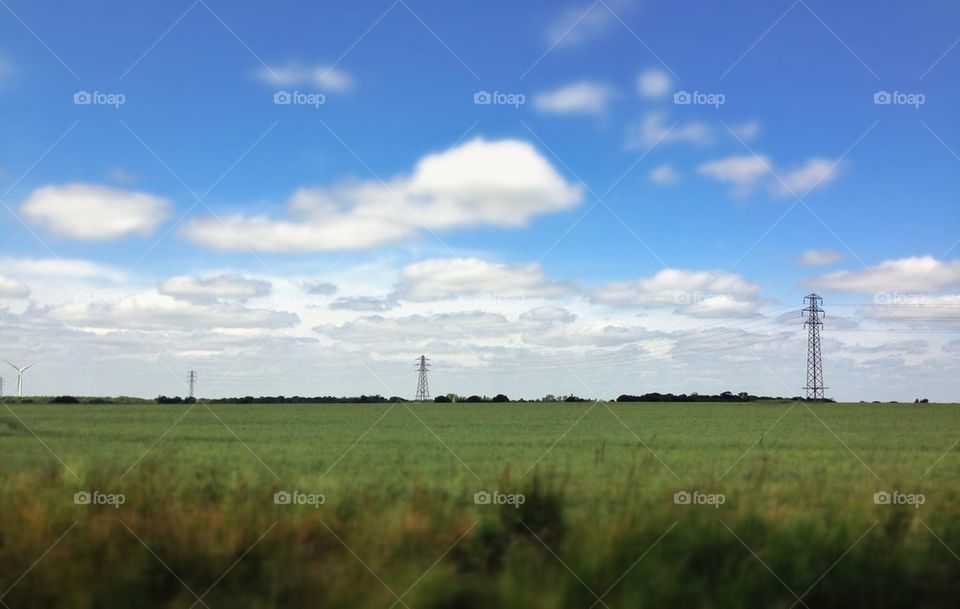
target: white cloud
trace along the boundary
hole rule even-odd
[[[80,259],[44,258],[43,259],[27,258],[0,257],[0,267],[9,273],[28,277],[102,279],[113,281],[122,281],[126,276],[115,268]]]
[[[561,114],[601,114],[606,111],[608,103],[613,95],[613,90],[605,84],[586,81],[581,81],[551,91],[540,93],[534,96],[533,101],[535,109],[548,113]]]
[[[879,344],[872,345],[856,344],[838,344],[838,348],[850,353],[863,353],[867,354],[876,353],[888,353],[917,354],[927,352],[929,345],[928,341],[920,339],[912,339],[914,340],[894,341],[890,341]]]
[[[672,166],[667,164],[654,168],[650,173],[650,177],[653,182],[660,185],[669,185],[678,183],[681,179],[680,173]]]
[[[705,123],[699,122],[692,122],[684,124],[669,122],[666,113],[655,112],[648,115],[642,121],[628,125],[625,145],[627,149],[641,149],[650,147],[656,144],[683,142],[699,145],[708,145],[715,139],[713,129]]]
[[[813,249],[803,252],[798,261],[799,266],[810,267],[824,266],[836,263],[843,259],[843,253],[833,250],[818,250]]]
[[[880,264],[863,270],[831,272],[815,279],[811,283],[821,289],[829,289],[838,291],[869,294],[886,293],[933,293],[943,290],[960,288],[960,260],[942,262],[930,256],[923,256],[884,261]]]
[[[740,300],[727,294],[722,294],[714,296],[708,296],[692,304],[684,309],[685,314],[696,317],[734,317],[750,315],[756,312],[757,306],[755,302],[748,300]]]
[[[532,309],[521,314],[518,318],[522,321],[536,323],[561,323],[566,324],[571,323],[576,320],[577,316],[573,313],[561,307],[551,306],[543,306]]]
[[[760,121],[752,120],[744,123],[730,126],[731,131],[739,138],[745,140],[750,140],[756,137],[759,133],[761,129]]]
[[[344,342],[352,346],[373,344],[390,344],[404,350],[412,343],[423,343],[452,337],[459,342],[479,337],[493,337],[500,336],[511,330],[511,325],[505,316],[497,313],[478,311],[444,313],[429,315],[413,315],[398,317],[385,317],[377,315],[362,317],[338,326],[327,324],[315,327],[314,331]]]
[[[215,302],[219,300],[237,300],[241,301],[257,297],[269,295],[272,287],[269,281],[250,278],[234,274],[224,274],[211,277],[201,277],[177,276],[164,281],[158,288],[159,293],[194,302]]]
[[[617,24],[617,16],[605,6],[598,4],[587,7],[572,7],[566,10],[549,24],[546,31],[545,42],[551,47],[570,47],[579,45],[600,37]],[[609,0],[613,10],[620,10],[628,7],[631,3],[623,0]]]
[[[258,78],[264,82],[280,87],[312,86],[328,91],[341,92],[350,89],[353,84],[353,79],[349,74],[333,67],[321,65],[308,65],[298,62],[291,62],[282,66],[263,67],[256,72]]]
[[[832,160],[820,158],[810,158],[804,165],[785,173],[781,176],[782,182],[778,180],[774,186],[775,192],[781,196],[787,196],[795,193],[798,196],[803,196],[808,192],[816,188],[824,187],[834,180],[839,174],[840,164]]]
[[[911,324],[917,324],[928,330],[932,328],[926,324],[940,320],[955,321],[960,310],[960,295],[927,296],[915,295],[906,296],[891,294],[889,298],[877,298],[877,304],[864,306],[860,311],[866,318],[894,322],[902,321]],[[945,334],[954,328],[940,324],[932,327],[941,329]]]
[[[293,220],[277,220],[264,216],[227,215],[193,221],[186,225],[182,233],[192,241],[220,250],[237,251],[249,249],[274,252],[294,252],[365,249],[417,236],[423,230],[439,230],[478,225],[522,227],[537,215],[571,209],[582,201],[582,188],[567,182],[532,145],[518,140],[488,141],[478,138],[446,151],[429,155],[419,161],[411,175],[394,178],[385,185],[378,182],[363,182],[299,190],[290,200],[289,207]]]
[[[637,90],[640,96],[646,98],[659,98],[667,95],[670,91],[673,84],[673,81],[669,74],[662,70],[658,69],[651,69],[640,74],[637,80]]]
[[[430,259],[409,265],[402,270],[396,293],[400,298],[410,301],[431,301],[480,294],[504,298],[550,298],[569,292],[571,288],[567,285],[549,280],[538,263],[516,264],[511,265],[491,263],[477,258]]]
[[[787,196],[794,192],[798,196],[802,196],[815,188],[822,187],[833,181],[839,174],[839,165],[827,159],[811,158],[803,165],[786,173],[775,169],[770,159],[764,155],[740,155],[712,161],[699,165],[698,174],[736,185],[733,196],[744,196],[752,192],[761,181],[769,185],[771,192],[778,196]]]
[[[616,282],[605,285],[594,292],[592,300],[598,303],[621,307],[647,306],[652,307],[675,306],[685,313],[698,316],[720,316],[734,313],[743,314],[755,310],[755,301],[761,288],[738,275],[719,271],[691,271],[679,269],[665,269],[652,276],[630,281]]]
[[[29,295],[30,291],[29,287],[20,281],[0,275],[0,298],[25,298]]]
[[[393,309],[398,306],[398,302],[392,297],[351,296],[338,298],[329,305],[329,309],[368,312],[381,312]]]
[[[337,287],[335,284],[324,282],[306,282],[301,287],[309,294],[314,295],[327,296],[332,295],[337,292]]]
[[[1,83],[11,76],[14,72],[13,65],[4,58],[5,57],[0,56],[0,83]]]
[[[527,273],[503,273],[500,281],[488,281],[483,271],[472,282],[440,272],[439,285],[424,285],[430,300],[407,301],[390,292],[400,288],[402,269],[381,258],[321,273],[327,266],[301,261],[285,276],[245,275],[270,281],[273,291],[244,305],[234,301],[203,303],[156,293],[156,279],[147,272],[129,273],[120,283],[49,276],[33,277],[0,266],[5,276],[30,285],[30,300],[7,300],[0,311],[5,350],[26,362],[46,351],[44,369],[33,385],[38,393],[89,395],[96,391],[148,396],[171,392],[171,376],[156,371],[161,362],[175,370],[197,368],[205,379],[227,375],[210,395],[353,394],[384,389],[370,386],[370,370],[388,380],[410,368],[412,354],[426,353],[436,364],[435,390],[533,397],[548,392],[585,392],[583,385],[595,388],[591,398],[650,390],[715,392],[723,389],[780,392],[776,381],[754,374],[761,360],[779,377],[794,378],[805,345],[799,318],[761,315],[758,310],[764,301],[759,288],[742,277],[719,271],[670,270],[602,287],[592,299],[549,280],[537,266]],[[830,328],[869,330],[836,335],[829,347],[836,365],[830,380],[842,397],[860,399],[881,374],[898,400],[900,391],[912,396],[918,381],[946,398],[959,386],[949,371],[949,334],[908,333],[920,316],[939,329],[955,318],[960,296],[930,295],[910,300],[924,306],[830,310]],[[335,298],[306,296],[305,281],[333,281],[346,296],[332,308]],[[308,359],[324,372],[307,378],[280,374]],[[503,293],[504,282],[534,299],[488,298]],[[913,358],[905,370],[899,360],[878,370],[877,355]],[[514,379],[501,376],[504,366],[532,372]],[[749,386],[717,387],[732,379],[747,379]],[[43,267],[62,273],[70,268],[32,263],[33,272]],[[926,351],[903,340],[928,340]],[[895,337],[871,330],[898,327]],[[387,311],[368,313],[389,302],[397,304]],[[490,263],[477,268],[526,266]],[[93,370],[91,376],[71,373],[79,369]],[[399,383],[392,393],[408,395]],[[626,372],[624,383],[614,384]]]
[[[248,308],[237,304],[224,304],[206,305],[157,294],[140,294],[122,298],[114,302],[74,303],[52,307],[47,312],[49,318],[65,323],[75,328],[94,328],[113,329],[124,328],[146,330],[174,330],[185,331],[221,329],[273,329],[295,326],[299,320],[295,313]]]
[[[553,348],[576,347],[580,350],[612,347],[619,348],[620,356],[629,351],[642,352],[642,348],[636,347],[639,342],[652,338],[653,333],[641,327],[633,327],[619,323],[615,324],[591,323],[577,326],[572,328],[560,325],[544,326],[525,330],[521,336],[524,343],[532,347],[548,347]],[[551,365],[550,358],[545,358],[545,366]],[[554,362],[554,366],[565,366]],[[605,349],[605,353],[611,353]]]
[[[144,193],[120,190],[110,187],[80,183],[72,183],[67,185],[42,187],[34,191],[21,206],[20,211],[27,220],[45,227],[56,233],[82,240],[106,240],[135,235],[149,235],[170,216],[172,205],[165,199]]]
[[[697,170],[699,174],[720,181],[730,183],[735,186],[734,194],[740,196],[747,194],[754,188],[758,181],[765,177],[769,173],[770,161],[765,156],[747,155],[743,156],[735,156],[708,162],[700,165]]]

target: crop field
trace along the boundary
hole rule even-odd
[[[759,403],[755,404],[640,404],[608,403],[273,405],[57,405],[7,402],[0,409],[0,607],[345,607],[377,608],[484,607],[595,608],[680,607],[955,607],[960,594],[960,405]]]

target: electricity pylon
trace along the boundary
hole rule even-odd
[[[427,401],[430,397],[427,376],[428,370],[430,366],[429,359],[422,354],[416,365],[419,373],[417,391],[415,401]]]
[[[824,400],[824,388],[823,381],[820,332],[823,325],[823,319],[825,313],[821,306],[822,298],[815,293],[804,297],[804,305],[803,314],[806,318],[804,325],[808,330],[807,372],[806,393],[806,398],[813,400]]]
[[[195,398],[195,391],[197,379],[197,374],[194,370],[189,371],[187,378],[189,390],[188,395],[189,398]]]

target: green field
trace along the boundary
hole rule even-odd
[[[6,404],[0,409],[0,514],[0,600],[8,607],[424,607],[784,607],[955,607],[960,594],[960,405],[755,404],[558,404],[176,405],[86,405]],[[523,494],[522,506],[475,504],[477,491]],[[77,505],[73,499],[78,490],[123,496],[123,505]],[[321,506],[275,504],[274,494],[283,491],[324,496]],[[922,501],[922,505],[876,505],[873,495],[881,490]],[[675,492],[714,497],[721,505],[677,505]]]

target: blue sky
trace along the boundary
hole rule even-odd
[[[944,3],[846,2],[741,2],[735,6],[622,0],[559,4],[386,2],[248,5],[210,0],[142,6],[116,2],[62,6],[6,0],[0,10],[0,191],[6,208],[0,228],[0,301],[11,359],[42,358],[35,391],[84,393],[105,385],[71,375],[75,361],[112,360],[125,340],[144,348],[121,363],[129,379],[108,385],[107,393],[176,393],[170,378],[195,367],[224,378],[213,393],[409,391],[400,363],[434,347],[450,391],[496,393],[501,359],[554,363],[553,372],[507,382],[515,395],[740,389],[798,394],[804,343],[782,353],[753,353],[768,365],[769,379],[738,374],[741,357],[695,365],[673,350],[710,323],[735,334],[776,316],[816,288],[849,327],[834,347],[838,397],[911,399],[917,391],[956,399],[957,384],[938,369],[956,360],[960,346],[952,313],[958,291],[960,132],[956,111],[960,7]],[[261,388],[241,385],[251,370],[270,362],[272,340],[332,358],[344,368],[329,385],[301,386],[295,374]],[[442,315],[467,316],[442,337],[405,332]],[[323,98],[320,105],[275,104],[279,91]],[[662,387],[632,379],[638,353]],[[38,347],[59,332],[70,337],[71,350]],[[871,378],[898,378],[890,395],[877,395]],[[74,103],[79,91],[122,105]],[[188,294],[163,285],[173,278],[193,278]],[[521,104],[475,103],[481,91]],[[609,378],[593,373],[599,355],[612,361]],[[529,311],[550,309],[555,315],[530,327]],[[583,366],[583,382],[570,384],[565,366]],[[333,283],[333,294],[311,294],[303,285]],[[682,103],[684,92],[720,104]],[[488,336],[476,316],[497,318]],[[605,342],[612,328],[634,340]],[[295,316],[296,323],[266,316],[280,311]],[[938,388],[914,388],[917,375]],[[371,371],[388,387],[368,386]],[[188,336],[197,349],[177,347]],[[397,336],[377,324],[396,324]]]

